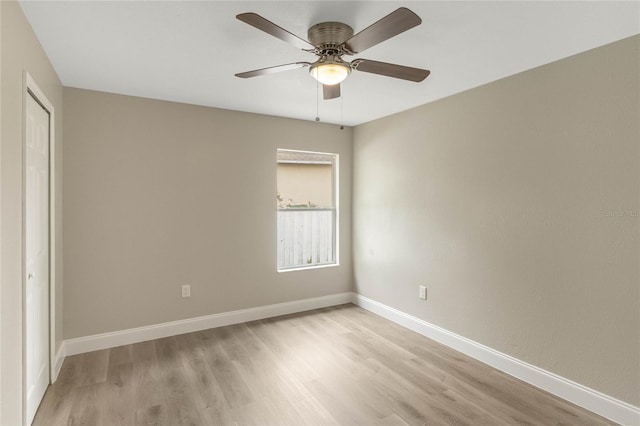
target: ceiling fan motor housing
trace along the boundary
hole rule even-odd
[[[316,47],[318,54],[322,55],[339,56],[345,53],[342,46],[344,42],[353,36],[354,32],[352,28],[344,23],[336,22],[324,22],[313,25],[308,31],[308,39],[311,44]]]

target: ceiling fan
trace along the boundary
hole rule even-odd
[[[235,74],[239,78],[248,78],[301,68],[308,67],[311,75],[323,84],[323,99],[331,99],[340,97],[340,83],[354,70],[417,82],[423,81],[431,72],[427,70],[360,58],[348,62],[343,59],[344,55],[354,55],[421,24],[422,19],[409,9],[402,7],[393,12],[356,34],[350,26],[339,22],[321,22],[308,29],[308,42],[255,13],[245,13],[237,15],[237,19],[319,57],[314,63],[298,62],[264,68]]]

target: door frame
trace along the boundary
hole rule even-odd
[[[49,382],[54,383],[57,377],[55,344],[56,340],[55,330],[56,320],[55,304],[56,296],[56,249],[55,210],[56,204],[55,189],[56,185],[55,160],[55,111],[53,105],[28,72],[23,71],[22,120],[22,360],[23,364],[22,373],[23,390],[22,394],[23,406],[23,418],[26,422],[27,400],[27,392],[26,379],[27,373],[26,358],[26,316],[26,227],[26,155],[27,97],[32,96],[49,114],[49,343],[49,365],[50,371]]]

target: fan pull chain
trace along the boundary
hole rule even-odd
[[[343,130],[344,128],[344,93],[343,93],[340,98],[341,106],[341,123],[340,130]]]
[[[320,81],[316,80],[316,116],[315,121],[318,122],[320,121],[319,114],[319,82]]]

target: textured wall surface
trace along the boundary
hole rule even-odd
[[[63,87],[17,2],[13,1],[0,1],[1,63],[0,97],[2,116],[0,158],[0,233],[2,237],[0,241],[0,299],[1,347],[0,373],[1,411],[0,424],[22,424],[22,363],[23,359],[22,322],[23,317],[22,258],[23,247],[22,243],[23,167],[23,106],[24,92],[23,79],[25,71],[29,73],[54,107],[55,112],[56,188],[56,282],[59,290],[62,286],[62,157]],[[55,328],[56,332],[56,347],[60,347],[62,340],[62,315],[59,315]],[[62,311],[62,291],[57,291],[55,305],[58,314]]]
[[[357,292],[500,351],[630,403],[640,406],[640,256],[640,174],[639,155],[640,37],[633,37],[390,117],[356,127],[354,131],[354,273]],[[418,285],[428,286],[428,301],[418,300]]]
[[[65,88],[65,167],[64,180],[65,202],[65,302],[64,331],[66,339],[211,314],[349,291],[352,287],[351,244],[351,173],[352,131],[335,126],[75,89]],[[338,153],[340,158],[340,266],[327,268],[283,273],[276,272],[276,153],[279,148]],[[181,284],[191,284],[191,297],[183,299],[180,294]]]

